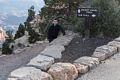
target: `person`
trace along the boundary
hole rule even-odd
[[[53,23],[49,28],[47,32],[47,37],[49,41],[50,42],[51,42],[58,37],[59,33],[60,32],[64,33],[62,34],[65,35],[65,32],[63,28],[59,25],[59,22],[56,18],[55,20],[54,18]]]

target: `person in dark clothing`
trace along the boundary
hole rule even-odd
[[[63,34],[64,36],[65,34],[65,32],[63,28],[58,24],[58,20],[56,18],[55,20],[54,18],[53,23],[49,28],[47,33],[47,37],[49,41],[50,42],[51,42],[58,37],[59,32],[61,31]]]

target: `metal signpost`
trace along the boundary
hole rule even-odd
[[[78,8],[77,12],[77,16],[81,18],[85,18],[85,26],[84,30],[85,28],[84,32],[85,36],[84,34],[83,37],[87,36],[89,39],[90,35],[89,37],[90,32],[90,28],[92,19],[95,19],[93,18],[97,17],[98,13],[98,10],[95,8]]]

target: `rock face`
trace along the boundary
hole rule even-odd
[[[64,46],[56,45],[50,45],[52,46],[47,46],[44,51],[41,52],[42,55],[49,56],[55,58],[61,58],[62,56],[61,51],[62,53],[65,49]]]
[[[52,75],[53,79],[54,80],[73,80],[78,76],[78,72],[76,68],[73,64],[69,63],[55,63],[55,64],[51,66],[51,67],[48,71],[48,73]]]
[[[11,73],[9,78],[7,79],[10,80],[53,80],[51,76],[47,73],[43,72],[39,69],[38,69],[31,67],[24,67],[20,68],[12,72]]]
[[[89,70],[88,71],[88,66],[79,64],[80,63],[74,63],[74,64],[76,67],[79,73],[79,74],[83,74],[88,72]]]
[[[30,66],[36,67],[42,70],[46,70],[45,71],[49,68],[50,68],[50,67],[54,62],[54,58],[41,55],[38,55],[38,56],[32,59],[28,64]]]
[[[99,62],[98,58],[94,58],[85,56],[83,57],[82,57],[74,61],[76,63],[78,63],[84,65],[89,66],[90,69],[92,69],[98,65],[99,63]]]
[[[117,48],[120,53],[120,41],[119,43],[117,38],[116,40],[118,41],[112,41],[107,44],[110,46],[117,47]]]
[[[95,52],[105,53],[106,54],[106,58],[111,56],[116,53],[117,53],[117,48],[112,46],[104,45],[105,46],[97,47],[95,50]]]

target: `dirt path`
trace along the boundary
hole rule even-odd
[[[77,37],[73,39],[69,46],[66,47],[66,49],[62,54],[62,59],[58,60],[57,58],[56,62],[62,62],[60,61],[65,62],[72,62],[77,59],[83,56],[91,56],[96,48],[97,47],[107,44],[108,42],[112,40],[113,39],[107,38],[94,38],[86,39],[84,42],[83,39],[81,37]]]
[[[6,80],[7,77],[9,73],[15,69],[19,68],[19,67],[23,66],[28,63],[31,59],[39,54],[40,54],[40,52],[44,49],[47,44],[46,43],[44,44],[40,44],[27,49],[23,52],[18,54],[10,55],[2,57],[0,57],[0,80]]]

